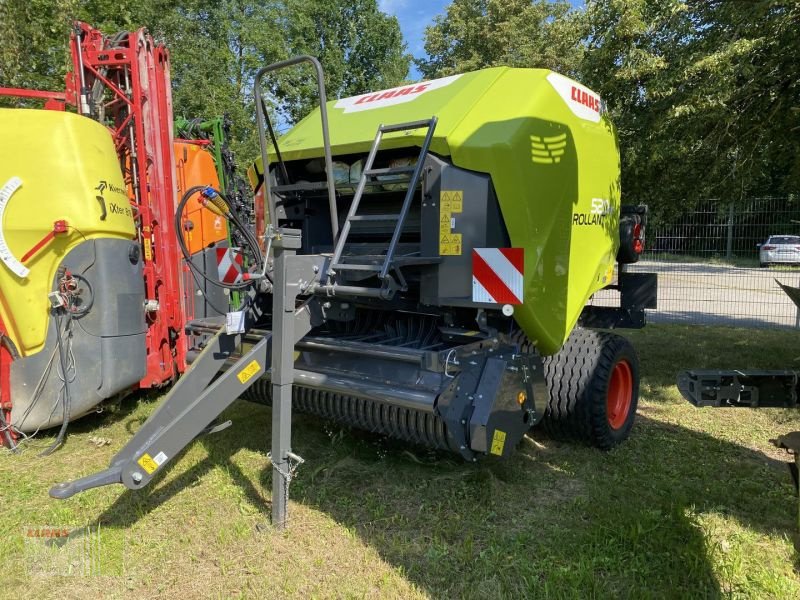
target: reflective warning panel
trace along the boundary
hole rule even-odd
[[[472,253],[472,272],[473,289],[472,298],[473,302],[508,304],[523,304],[524,248],[475,248]]]
[[[228,284],[235,284],[243,281],[243,258],[241,253],[235,248],[216,248],[216,254],[218,274],[220,282]]]

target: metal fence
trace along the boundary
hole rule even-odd
[[[658,309],[647,316],[650,322],[778,328],[800,327],[800,312],[775,281],[795,287],[800,286],[800,265],[777,265],[761,268],[759,264],[759,245],[774,235],[800,235],[800,199],[796,197],[784,198],[755,198],[744,203],[710,202],[676,219],[667,221],[653,214],[647,229],[646,251],[639,263],[631,267],[632,271],[655,272],[659,274]],[[598,296],[598,303],[603,302],[604,296]]]

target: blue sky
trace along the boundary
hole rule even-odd
[[[435,16],[443,13],[450,0],[379,0],[378,3],[381,10],[398,18],[404,38],[410,53],[416,57],[424,57],[423,39],[425,27],[432,23]],[[420,76],[416,68],[412,66],[410,76],[417,80]]]
[[[426,26],[432,23],[435,16],[443,13],[450,0],[378,0],[379,7],[382,11],[397,17],[399,21],[404,38],[408,46],[409,52],[416,57],[421,57],[425,55],[423,44],[424,31]],[[409,76],[413,79],[419,79],[420,75],[416,67],[412,66]],[[569,0],[574,5],[582,5],[584,0]]]

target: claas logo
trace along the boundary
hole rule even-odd
[[[531,146],[532,162],[540,164],[555,164],[560,162],[563,155],[564,155],[567,144],[567,135],[566,133],[556,136],[546,137],[530,135]]]
[[[571,87],[571,99],[593,110],[599,114],[601,111],[601,102],[599,97],[573,86]]]
[[[387,91],[370,94],[359,97],[354,104],[357,105],[365,103],[369,103],[381,100],[402,96],[412,95],[421,93],[428,89],[429,85],[430,84],[424,83],[422,84],[388,90]]]

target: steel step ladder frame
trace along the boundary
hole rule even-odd
[[[330,284],[339,271],[372,271],[377,273],[385,288],[393,289],[399,286],[390,272],[393,268],[397,273],[401,290],[406,287],[405,281],[397,266],[393,264],[395,254],[424,166],[425,158],[428,153],[438,120],[435,115],[428,119],[389,125],[381,124],[378,128],[347,215],[341,228],[327,274]],[[364,265],[342,262],[342,255],[346,246],[352,223],[358,221],[382,221],[389,222],[396,221],[395,227],[383,263],[379,265]],[[400,212],[396,214],[362,215],[357,214],[364,191],[371,177],[405,174],[410,174],[408,186]],[[428,128],[415,165],[405,167],[373,169],[373,165],[385,134]]]

